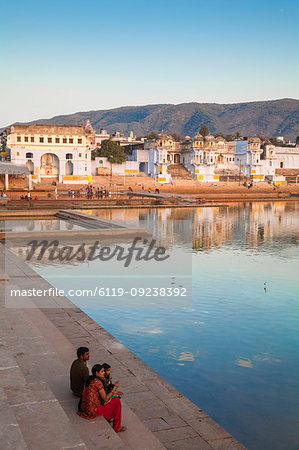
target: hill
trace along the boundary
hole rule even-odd
[[[244,136],[257,135],[262,129],[265,136],[283,136],[294,141],[299,132],[299,100],[286,98],[277,100],[230,104],[202,103],[185,103],[176,105],[168,104],[161,104],[141,106],[129,106],[106,110],[79,112],[73,114],[56,116],[50,119],[37,120],[29,123],[85,124],[87,119],[90,119],[92,125],[97,132],[102,128],[106,129],[110,132],[119,131],[128,134],[131,130],[138,136],[145,135],[151,131],[171,133],[194,136],[200,126],[204,123],[210,128],[211,133],[221,132],[227,134],[233,134],[238,131]]]

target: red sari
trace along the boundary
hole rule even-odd
[[[86,419],[93,419],[99,416],[103,416],[108,419],[114,419],[113,426],[114,430],[117,431],[121,429],[121,403],[119,398],[113,398],[109,400],[107,404],[103,405],[101,403],[100,391],[104,389],[103,385],[99,378],[94,378],[88,386],[85,385],[82,394],[81,411],[76,413],[80,416]]]

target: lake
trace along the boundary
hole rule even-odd
[[[114,307],[111,322],[111,308],[95,308],[85,305],[81,297],[71,299],[95,320],[226,429],[249,449],[296,449],[299,444],[299,325],[299,204],[283,202],[238,204],[229,207],[211,208],[120,209],[91,211],[99,216],[134,226],[146,227],[161,246],[165,245],[176,257],[177,273],[186,265],[179,255],[183,253],[190,256],[192,264],[192,303],[175,307]],[[98,283],[97,279],[89,276],[97,269],[98,261],[46,266],[34,262],[33,268],[55,286],[67,288],[75,277],[88,278],[88,285]],[[173,278],[175,285],[177,274]],[[109,297],[106,302],[109,307]]]

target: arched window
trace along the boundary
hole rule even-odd
[[[66,159],[69,160],[73,159],[73,155],[71,153],[67,153],[69,154],[66,154]]]
[[[27,153],[26,154],[26,158],[33,158],[33,154],[29,152]]]

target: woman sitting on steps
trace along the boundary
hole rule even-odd
[[[98,416],[103,416],[107,419],[113,419],[113,425],[114,431],[118,432],[125,431],[127,427],[121,426],[121,402],[119,398],[113,397],[117,393],[117,389],[119,386],[119,382],[117,382],[109,394],[105,394],[104,388],[100,378],[104,376],[104,369],[102,365],[97,364],[92,367],[92,375],[87,380],[83,389],[82,397],[80,401],[78,415],[86,419],[93,419]]]

